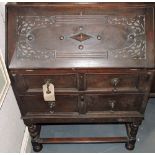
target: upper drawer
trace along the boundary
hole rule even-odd
[[[9,6],[8,9],[7,23],[8,33],[8,58],[10,63],[9,68],[57,68],[80,67],[119,67],[126,68],[130,67],[134,68],[141,67],[154,67],[153,38],[153,8],[149,6],[134,7],[122,6],[104,7],[104,4],[93,5],[89,4],[77,5],[55,5],[45,5],[36,6],[26,5],[23,7]]]
[[[31,74],[26,72],[26,71],[20,74],[16,72],[11,74],[14,86],[19,94],[26,93],[42,93],[42,86],[48,81],[54,85],[55,91],[57,93],[62,93],[66,92],[71,93],[80,93],[80,91],[85,91],[86,93],[95,92],[147,92],[149,87],[152,80],[153,72],[147,71],[137,71],[128,72],[126,71],[118,72],[118,70],[114,70],[113,72],[104,71],[100,72],[97,69],[96,72],[90,70],[90,72],[86,72],[86,74],[84,70],[79,70],[80,74],[78,71],[63,73],[60,71],[56,73],[51,73],[46,70],[45,70],[40,73],[37,71],[32,71],[32,73]],[[49,73],[44,73],[47,72]]]
[[[22,75],[17,75],[14,77],[15,85],[16,89],[20,94],[26,92],[41,92],[42,94],[42,86],[48,81],[50,81],[54,86],[55,90],[62,90],[66,92],[69,91],[77,90],[78,89],[77,74],[71,73],[65,74],[53,74],[49,75],[45,74],[40,74],[26,75],[28,74]]]
[[[121,74],[115,73],[108,74],[106,73],[89,73],[85,74],[85,80],[86,78],[85,86],[86,90],[91,91],[99,90],[102,91],[110,91],[119,92],[124,91],[122,92],[128,91],[126,92],[135,91],[147,91],[147,88],[150,82],[152,75],[148,73],[138,73],[138,72],[133,74],[131,73],[119,73]]]

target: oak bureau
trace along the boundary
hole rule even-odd
[[[21,113],[23,121],[28,128],[32,139],[32,144],[34,151],[40,151],[42,148],[42,144],[49,143],[99,143],[110,142],[125,143],[126,149],[133,150],[135,145],[138,128],[144,118],[144,114],[150,93],[154,96],[153,89],[153,79],[155,62],[154,39],[154,3],[8,3],[6,7],[6,61],[13,88]],[[41,125],[50,124],[73,124],[81,124],[88,123],[92,124],[99,123],[121,123],[126,125],[127,137],[94,137],[40,138]]]

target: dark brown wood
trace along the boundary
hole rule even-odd
[[[151,92],[150,97],[155,97],[155,79],[154,77],[153,82],[151,88]]]
[[[40,125],[36,125],[32,124],[33,125],[28,126],[28,129],[31,137],[34,138],[38,137],[40,133],[41,127]]]
[[[141,123],[141,121],[137,122],[134,122],[127,125],[128,138],[128,142],[125,144],[127,145],[125,145],[128,150],[133,150],[135,146],[136,141],[136,137],[138,130],[139,126]]]
[[[66,143],[123,143],[128,141],[128,138],[126,137],[94,137],[96,138],[92,137],[78,137],[70,138],[66,137],[64,138],[40,138],[38,141],[37,139],[38,143],[48,144],[47,143],[59,144]]]
[[[41,126],[40,125],[32,124],[28,126],[28,129],[31,137],[31,141],[33,148],[34,151],[39,152],[42,148],[42,144],[41,144],[37,142],[36,143],[36,138],[37,140],[40,134]]]
[[[149,97],[150,95],[150,98],[154,98],[155,97],[155,93],[150,93]]]
[[[13,88],[24,123],[28,126],[32,141],[33,149],[39,152],[42,148],[42,143],[64,143],[119,142],[126,142],[126,149],[133,149],[136,141],[136,136],[140,123],[143,119],[149,96],[153,96],[155,92],[153,83],[155,62],[154,45],[154,3],[7,3],[6,8],[6,61]],[[40,130],[40,125],[46,124],[61,123],[65,124],[76,123],[80,124],[89,123],[115,123],[126,123],[128,137],[104,137],[60,138],[50,139],[39,138]],[[44,100],[42,87],[46,82],[54,84],[55,97],[56,101],[50,102]]]
[[[11,34],[7,40],[14,44],[9,44],[8,50],[11,51],[8,57],[10,65],[10,68],[51,68],[51,64],[53,68],[84,67],[129,67],[128,64],[133,68],[154,67],[154,57],[152,57],[153,39],[153,23],[152,25],[153,10],[150,6],[146,7],[136,7],[127,6],[120,9],[116,7],[115,10],[112,5],[110,10],[110,4],[108,8],[99,6],[99,4],[88,5],[84,4],[78,5],[61,5],[57,4],[53,5],[47,5],[49,4],[35,6],[27,5],[19,5],[17,6],[8,6],[8,26],[12,25],[8,29],[8,33]],[[91,39],[82,42],[74,41],[71,37],[81,33],[80,26],[86,23],[87,24],[82,31],[85,35],[91,36]],[[137,30],[134,37],[129,35],[134,33],[130,27],[131,23]],[[38,28],[39,24],[43,24],[44,28],[47,24],[47,27],[51,26],[51,30]],[[76,48],[82,44],[84,47],[82,53]],[[16,41],[20,47],[16,47],[14,57],[12,49],[15,49]],[[133,40],[138,38],[137,36],[143,37],[132,44]],[[99,40],[96,39],[99,33],[103,39]],[[60,26],[58,27],[52,26],[56,21]],[[58,40],[61,35],[64,35],[64,40]],[[149,51],[146,59],[144,59],[146,50]],[[45,54],[41,54],[40,50],[46,50]],[[56,16],[56,19],[48,18],[50,16]],[[134,50],[140,50],[140,53],[134,53]],[[120,53],[127,48],[127,50],[124,54]],[[61,28],[61,23],[65,24],[61,30]],[[35,32],[31,31],[35,25]],[[30,33],[27,34],[27,28],[29,29]],[[70,23],[70,29],[66,24]],[[42,33],[42,37],[36,38]],[[145,41],[148,41],[147,46],[145,45]],[[124,23],[118,22],[120,21],[127,21]],[[15,21],[14,17],[19,17]],[[144,24],[145,19],[148,24]],[[26,25],[28,20],[30,25]],[[18,42],[19,37],[22,42]],[[114,49],[121,50],[115,52]],[[29,58],[34,60],[29,62]],[[140,24],[137,27],[136,22]],[[147,29],[142,27],[146,25]],[[15,55],[18,54],[18,60]],[[132,49],[128,48],[133,45]],[[23,21],[23,25],[19,24]],[[21,35],[26,36],[25,39]],[[20,30],[23,33],[20,35]],[[116,25],[114,28],[112,24]],[[125,34],[127,37],[123,38]],[[26,47],[26,53],[24,52]],[[47,61],[49,57],[50,61]],[[131,21],[128,16],[132,19]],[[144,39],[146,35],[146,40]]]
[[[104,123],[119,122],[123,123],[128,122],[139,121],[144,119],[144,115],[140,114],[142,113],[134,112],[112,112],[114,113],[107,112],[101,113],[98,112],[94,113],[88,113],[84,115],[79,115],[79,113],[69,113],[63,114],[65,113],[54,114],[56,115],[49,113],[27,113],[26,116],[21,117],[23,118],[26,125],[28,125],[32,123],[32,122],[37,123],[57,123],[55,124],[64,123],[68,124],[73,123],[82,123],[80,124],[89,123]]]

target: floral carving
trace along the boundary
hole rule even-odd
[[[99,15],[98,20],[100,23],[111,25],[121,25],[129,29],[128,39],[131,40],[131,44],[127,46],[120,49],[111,49],[107,51],[108,53],[108,57],[111,57],[115,59],[119,58],[140,59],[146,59],[146,49],[145,28],[145,16],[143,15],[131,16],[115,16]],[[31,41],[33,41],[35,37],[31,34],[32,31],[37,28],[42,28],[47,27],[54,24],[58,22],[60,22],[60,20],[59,16],[51,16],[47,17],[43,16],[18,16],[17,19],[17,30],[18,40],[16,47],[17,54],[17,58],[38,59],[48,59],[57,57],[55,51],[46,49],[44,50],[38,49],[34,49],[31,45]],[[81,32],[72,36],[72,34],[68,34],[69,37],[71,35],[70,39],[75,39],[81,42],[82,41],[89,39],[91,36]],[[61,16],[64,23],[69,22],[73,20],[73,16],[65,15],[67,16]],[[81,18],[81,21],[86,19],[87,15],[83,15],[78,17]],[[90,21],[96,17],[92,15],[92,16],[88,18]],[[67,20],[64,19],[66,18]]]
[[[146,49],[145,32],[145,16],[141,15],[140,16],[132,17],[118,17],[120,18],[110,16],[108,19],[108,23],[110,24],[117,25],[121,25],[128,26],[131,30],[131,34],[128,35],[130,40],[131,38],[133,41],[133,43],[129,46],[122,49],[117,49],[109,51],[109,52],[112,57],[119,58],[117,57],[125,58],[142,59],[146,59]],[[143,36],[143,39],[139,37],[142,36]]]
[[[45,50],[44,51],[38,50],[35,49],[35,51],[29,44],[24,41],[26,40],[21,40],[17,43],[16,50],[18,51],[17,56],[17,58],[22,59],[45,59],[54,58],[55,56],[55,51],[52,51],[50,50],[51,51]]]
[[[121,17],[108,16],[108,18],[107,19],[109,24],[116,25],[121,25],[128,26],[132,29],[133,33],[137,35],[144,34],[145,32],[145,16],[143,15],[138,15],[140,16],[131,17],[127,17],[119,16]]]
[[[50,25],[55,23],[55,18],[53,17],[35,16],[34,17],[30,16],[18,16],[17,21],[17,32],[19,40],[17,43],[16,48],[17,52],[17,56],[18,58],[37,59],[47,59],[55,57],[55,51],[51,51],[45,50],[43,51],[35,49],[32,48],[30,43],[27,41],[31,41],[33,38],[33,36],[29,34],[33,29],[41,27],[41,28],[46,27]]]
[[[16,30],[18,35],[25,35],[29,33],[33,28],[45,27],[47,26],[55,23],[55,17],[51,16],[52,17],[38,16],[18,16],[16,22],[17,20],[17,30]]]

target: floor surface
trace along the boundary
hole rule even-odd
[[[146,111],[145,115],[145,119],[139,129],[139,131],[137,135],[137,141],[135,149],[131,151],[126,150],[123,143],[121,144],[117,143],[109,144],[105,143],[99,144],[44,144],[41,153],[51,153],[49,152],[58,153],[106,153],[125,153],[129,152],[134,153],[134,152],[141,153],[155,152],[155,99],[150,99]],[[95,125],[51,125],[53,126],[47,125],[43,127],[42,126],[41,137],[65,137],[70,136],[75,137],[98,136],[121,136],[126,135],[126,131],[124,125],[106,125],[99,124]]]

